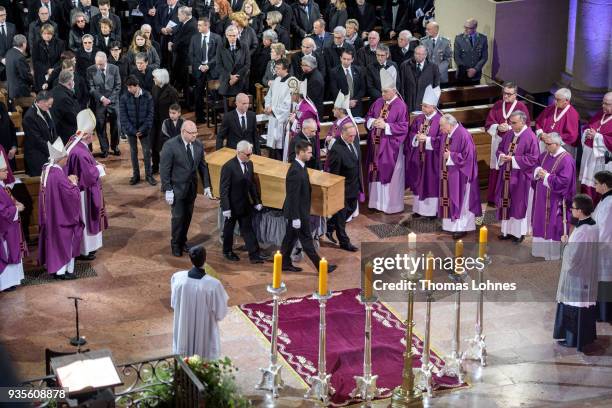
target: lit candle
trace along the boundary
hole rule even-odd
[[[282,256],[278,249],[274,256],[273,273],[273,281],[272,286],[275,290],[279,288],[281,284],[282,266]]]
[[[328,263],[325,258],[321,258],[319,264],[319,290],[318,288],[319,295],[323,296],[327,294],[328,290]]]
[[[373,279],[373,265],[370,261],[365,265],[364,278],[364,297],[367,299],[372,297],[373,291],[372,281]]]
[[[482,226],[480,229],[479,238],[479,256],[480,258],[484,258],[486,254],[487,248],[488,234],[488,230],[486,226]]]
[[[416,242],[417,236],[414,232],[410,232],[408,235],[408,238],[409,250],[415,250],[416,248]]]
[[[426,264],[425,280],[431,282],[433,277],[433,269],[434,261],[433,254],[430,250],[427,255]]]
[[[463,253],[464,247],[463,242],[462,240],[458,240],[456,243],[455,250],[455,262],[456,266],[455,271],[457,273],[461,273],[457,271],[457,261],[458,259],[463,257]]]

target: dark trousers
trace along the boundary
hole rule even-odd
[[[291,266],[291,253],[297,241],[299,240],[303,248],[303,250],[313,263],[318,271],[320,258],[314,247],[310,225],[310,219],[301,220],[301,225],[299,229],[293,228],[291,220],[287,220],[286,232],[281,245],[281,251],[283,262],[283,267]]]
[[[356,209],[358,204],[358,198],[345,200],[345,207],[339,211],[331,217],[327,224],[327,232],[331,233],[335,231],[340,245],[343,246],[350,244],[350,239],[346,232],[346,221]]]
[[[191,222],[196,195],[195,192],[189,192],[185,198],[178,199],[175,197],[171,213],[172,216],[171,221],[171,231],[172,235],[171,242],[171,247],[174,249],[182,249],[186,243],[188,230]]]
[[[114,109],[98,107],[96,110],[96,132],[98,136],[101,151],[104,153],[109,151],[109,140],[106,133],[106,124],[110,121],[110,130],[111,134],[110,139],[110,148],[116,149],[119,143],[118,124],[118,116]]]
[[[283,160],[283,149],[281,149],[269,148],[269,156],[272,160],[273,159],[281,161]]]
[[[196,120],[201,121],[205,119],[206,115],[204,111],[204,99],[206,96],[206,88],[208,75],[202,73],[198,79],[194,78],[195,84],[195,96],[194,94],[195,102],[195,108]]]
[[[133,177],[140,178],[140,171],[138,157],[138,145],[137,141],[139,140],[143,151],[143,157],[145,173],[145,176],[148,177],[152,176],[151,154],[150,141],[150,135],[142,136],[144,137],[139,138],[133,135],[128,135],[128,140],[130,147],[132,169],[133,171]]]
[[[22,183],[19,183],[14,185],[11,191],[12,194],[15,199],[23,204],[25,208],[24,211],[20,212],[19,215],[21,223],[23,235],[27,243],[30,239],[29,230],[31,216],[33,209],[33,204],[32,199],[26,185]]]
[[[160,125],[155,127],[155,129],[150,133],[151,141],[151,150],[152,172],[155,173],[159,173],[160,153],[163,145],[161,127],[161,122]]]
[[[225,219],[223,231],[223,253],[228,253],[232,251],[235,225],[237,221],[240,229],[240,234],[243,238],[250,257],[255,256],[259,251],[259,246],[252,225],[252,218],[251,214],[245,214],[247,215],[233,216]]]

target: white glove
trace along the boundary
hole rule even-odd
[[[205,196],[209,199],[213,199],[213,197],[210,187],[209,188],[205,188],[204,193]]]
[[[174,201],[174,195],[173,190],[169,190],[165,192],[165,199],[168,204],[168,205],[172,205]]]
[[[229,219],[230,217],[231,219],[231,210],[227,210],[222,212],[224,217]]]
[[[263,207],[262,204],[257,204],[256,206],[255,204],[255,208],[257,211],[261,211]]]
[[[301,220],[299,219],[296,219],[292,220],[292,227],[295,229],[300,229],[301,225]]]

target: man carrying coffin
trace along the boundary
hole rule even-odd
[[[25,209],[24,205],[19,202],[12,196],[11,191],[6,184],[9,174],[10,166],[3,153],[0,153],[0,292],[14,290],[16,286],[21,284],[22,279],[24,278],[23,257],[27,255],[27,245],[23,236],[20,222],[19,213]]]
[[[325,143],[327,146],[327,151],[329,152],[335,141],[341,136],[342,126],[347,123],[353,123],[352,115],[350,115],[350,95],[345,95],[340,91],[336,98],[332,112],[335,119],[326,136]],[[329,156],[328,154],[324,167],[327,172],[329,163]]]
[[[369,208],[374,208],[389,214],[401,212],[404,208],[404,196],[405,184],[403,144],[408,132],[408,123],[406,105],[398,95],[394,78],[386,70],[380,69],[382,96],[373,103],[366,116],[366,126],[369,131],[368,138],[368,148],[366,160],[366,167],[368,172],[369,190]]]
[[[536,136],[527,124],[528,117],[524,112],[517,110],[510,115],[510,131],[505,132],[496,152],[496,160],[499,172],[495,190],[497,213],[497,217],[501,222],[501,231],[500,240],[512,239],[516,243],[521,243],[529,230],[531,214],[531,205],[533,197],[533,191],[530,184],[533,171],[538,162],[539,154],[539,143]]]
[[[76,279],[74,272],[75,257],[80,254],[81,241],[84,226],[81,217],[81,202],[78,177],[74,175],[67,176],[64,171],[68,158],[68,154],[60,138],[52,145],[48,142],[50,161],[42,167],[41,184],[39,196],[39,252],[38,263],[46,267],[48,273],[53,274],[56,279]]]
[[[96,125],[95,116],[91,110],[87,109],[80,112],[77,116],[77,132],[70,140],[67,146],[68,162],[64,170],[66,175],[75,174],[78,178],[79,184],[82,219],[85,225],[82,238],[79,260],[95,260],[95,252],[102,247],[102,231],[108,227],[108,222],[104,204],[104,199],[102,190],[101,177],[105,175],[105,167],[101,164],[97,163],[88,147],[92,142],[93,135]]]
[[[597,172],[605,169],[612,171],[612,137],[612,92],[607,92],[603,99],[602,108],[589,122],[582,136],[583,149],[579,179],[581,183],[581,192],[590,195],[596,205],[601,197],[595,190],[595,182],[593,175]]]
[[[594,211],[593,218],[599,228],[599,253],[598,300],[597,304],[598,314],[598,320],[610,323],[612,324],[612,172],[605,170],[596,173],[594,176],[596,190],[601,198]]]
[[[480,192],[478,182],[476,149],[470,133],[450,114],[444,114],[440,120],[440,128],[442,135],[440,142],[441,179],[438,215],[443,221],[442,229],[451,232],[453,239],[458,239],[467,235],[467,231],[475,231],[475,217],[481,216]]]
[[[576,176],[575,162],[572,156],[562,146],[563,142],[561,137],[556,131],[542,137],[547,150],[540,154],[537,166],[533,174],[532,188],[534,189],[532,220],[533,238],[532,255],[536,257],[542,257],[548,260],[555,260],[560,258],[560,243],[563,236],[566,241],[569,233],[569,221],[571,201],[575,191]]]
[[[270,150],[270,157],[277,160],[282,160],[283,156],[283,146],[287,129],[287,123],[291,109],[292,103],[291,94],[288,85],[288,81],[289,77],[288,73],[289,67],[286,59],[280,59],[275,65],[276,76],[264,98],[265,109],[268,119],[268,126],[266,144]]]
[[[505,82],[503,85],[503,93],[502,100],[497,101],[489,112],[485,124],[485,128],[491,137],[491,153],[489,165],[490,168],[487,195],[487,203],[495,203],[495,189],[497,182],[498,169],[496,152],[503,135],[510,130],[510,115],[516,111],[523,111],[526,115],[526,125],[530,126],[530,119],[527,106],[521,101],[517,100],[517,85],[512,82]]]
[[[412,218],[427,217],[435,220],[438,209],[440,158],[439,143],[441,138],[440,123],[441,114],[437,109],[437,105],[441,92],[440,87],[432,88],[430,84],[425,90],[421,106],[422,113],[415,118],[410,128],[409,137],[404,146],[406,161],[406,169],[405,173],[406,185],[413,193],[413,209]]]
[[[317,142],[313,144],[313,153],[318,159],[320,156],[320,150],[319,135],[320,123],[317,110],[313,102],[307,97],[307,81],[305,80],[299,83],[298,92],[292,93],[292,100],[295,105],[294,112],[290,113],[289,117],[290,129],[291,131],[289,136],[293,138],[302,131],[303,123],[308,119],[312,119],[316,121],[317,129],[315,141]],[[283,159],[286,163],[288,159],[289,147],[289,140],[284,144]]]
[[[561,136],[563,149],[575,157],[575,148],[578,144],[579,128],[579,115],[575,108],[570,104],[571,92],[568,88],[561,88],[555,92],[555,102],[544,109],[536,119],[536,134],[540,139],[540,150],[545,151],[545,143],[542,139],[542,134],[554,132]]]

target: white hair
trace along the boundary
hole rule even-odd
[[[334,34],[341,34],[342,36],[346,36],[346,28],[342,26],[338,26],[333,29]]]
[[[302,45],[303,45],[307,43],[311,45],[313,47],[313,51],[317,49],[316,42],[310,37],[305,37],[302,41]]]
[[[444,120],[450,125],[454,127],[454,126],[458,124],[458,122],[456,118],[452,115],[448,113],[447,113],[442,116],[441,121],[442,119]]]
[[[416,53],[416,50],[421,49],[424,51],[425,55],[427,55],[428,54],[427,49],[424,45],[420,45],[414,48],[416,49],[414,50]]]
[[[152,75],[159,83],[159,87],[162,87],[169,83],[169,74],[167,70],[165,69],[157,69],[153,70]]]
[[[240,143],[239,141],[236,148],[237,152],[247,153],[252,151],[253,145],[249,142],[245,140],[241,140]]]
[[[238,30],[237,27],[233,25],[229,25],[225,30],[225,34],[227,34],[231,31],[235,31],[237,34]]]
[[[555,96],[562,97],[567,100],[571,100],[571,91],[567,88],[560,88],[555,92]]]
[[[527,118],[526,114],[523,111],[517,110],[510,114],[510,117],[517,116],[519,116],[521,120],[524,124],[526,124]]]
[[[399,33],[398,37],[404,38],[404,37],[408,39],[413,37],[410,31],[408,30],[403,30]]]
[[[562,145],[563,143],[561,136],[556,132],[547,133],[550,140],[550,143],[559,144],[557,145]]]
[[[107,55],[102,51],[98,51],[97,53],[96,51],[95,59],[99,59],[97,58],[103,59],[106,63],[107,59]]]
[[[318,63],[316,59],[313,55],[306,55],[302,57],[301,62],[304,63],[310,67],[310,68],[314,69],[318,67]]]
[[[147,24],[142,24],[141,26],[141,30],[144,30],[146,27],[147,29],[152,31],[152,29],[151,25]]]
[[[304,120],[303,125],[302,123],[302,128],[309,127],[307,128],[312,128],[316,129],[317,127],[317,123],[315,119],[311,118]]]
[[[191,18],[192,16],[192,8],[187,6],[181,6],[178,10],[181,14],[187,18]]]

